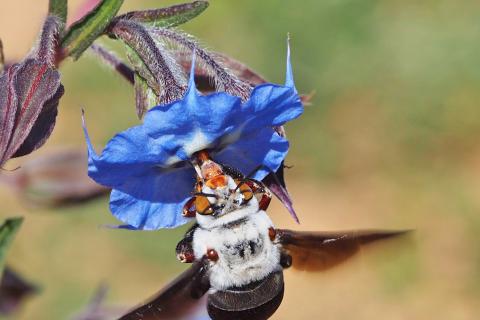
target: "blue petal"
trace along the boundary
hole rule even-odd
[[[253,130],[264,127],[273,126],[280,126],[287,122],[296,118],[302,114],[304,109],[300,99],[294,88],[271,84],[264,84],[259,86],[258,86],[253,90],[250,98],[244,106],[243,111],[250,115],[244,130]]]
[[[85,128],[88,151],[88,172],[90,177],[99,183],[111,187],[115,187],[121,184],[130,177],[144,174],[159,163],[163,163],[167,162],[171,159],[171,155],[167,153],[156,142],[145,134],[143,126],[136,126],[116,135],[107,145],[100,156],[96,155]]]
[[[225,93],[218,93],[206,96],[198,96],[194,99],[185,99],[163,106],[158,106],[149,111],[145,118],[144,124],[129,129],[115,136],[107,145],[101,155],[97,156],[89,142],[89,175],[98,182],[113,188],[128,176],[140,174],[153,165],[167,167],[181,161],[187,161],[192,154],[203,149],[222,149],[227,143],[232,143],[266,127],[278,126],[299,116],[303,111],[303,107],[298,96],[292,88],[268,84],[255,87],[248,102],[242,106],[239,98],[231,96]]]
[[[291,62],[291,56],[290,43],[290,39],[288,35],[287,40],[287,56],[286,71],[286,75],[285,86],[289,87],[294,89],[295,93],[297,93],[297,91],[295,87],[293,73]]]
[[[112,191],[110,199],[110,208],[114,216],[123,222],[138,229],[149,230],[154,230],[162,228],[174,228],[191,220],[182,216],[182,210],[185,203],[191,196],[195,181],[194,176],[194,170],[191,168],[167,169],[157,169],[142,175],[131,177]]]
[[[180,159],[185,160],[195,152],[208,148],[213,148],[218,145],[221,138],[236,130],[240,127],[243,118],[238,116],[241,112],[241,100],[237,97],[232,96],[224,93],[217,93],[206,96],[198,96],[194,99],[187,98],[168,105],[155,107],[148,112],[145,118],[144,125],[146,133],[160,145],[170,154],[174,155]]]
[[[262,163],[264,167],[257,171],[252,178],[261,180],[268,174],[277,170],[286,156],[289,146],[288,142],[285,138],[281,137],[271,128],[265,128],[256,132],[250,136],[245,137],[230,145],[214,156],[214,159],[222,163],[230,165],[238,169],[244,174],[248,174],[257,167]]]

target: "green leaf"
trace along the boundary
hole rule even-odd
[[[68,0],[49,0],[49,13],[50,15],[54,15],[60,18],[64,25],[66,23],[67,15]]]
[[[103,0],[90,12],[84,17],[73,25],[71,27],[62,42],[62,46],[66,51],[67,55],[72,56],[75,60],[79,58],[84,51],[94,42],[97,37],[101,35],[119,10],[124,1],[122,0]]]
[[[5,256],[9,246],[19,228],[23,222],[23,218],[8,218],[0,227],[0,274],[3,272]]]
[[[195,1],[191,3],[176,5],[170,7],[150,10],[130,12],[118,17],[118,19],[129,19],[153,27],[161,27],[165,28],[174,27],[187,22],[202,13],[209,5],[208,1]]]

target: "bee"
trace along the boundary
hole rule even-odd
[[[212,160],[206,151],[196,154],[194,165],[197,174],[194,195],[186,204],[183,211],[184,216],[196,217],[196,222],[187,232],[176,248],[177,257],[181,262],[194,264],[150,301],[125,315],[120,319],[127,320],[181,319],[206,295],[207,312],[212,320],[237,319],[261,320],[267,319],[275,312],[282,302],[284,291],[283,270],[292,266],[298,269],[317,271],[328,269],[347,259],[358,251],[363,244],[400,235],[404,231],[301,232],[276,228],[266,212],[272,196],[267,187],[262,182],[249,178],[252,174],[245,176],[234,168],[219,164]]]

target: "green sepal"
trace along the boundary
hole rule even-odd
[[[208,1],[195,1],[191,3],[176,5],[170,7],[157,9],[129,12],[117,18],[121,19],[123,18],[136,21],[150,27],[157,27],[168,28],[177,26],[187,22],[202,13],[209,5]]]
[[[84,51],[103,33],[105,29],[118,12],[124,1],[125,0],[103,0],[91,11],[80,20],[71,26],[67,34],[62,41],[62,46],[68,55],[73,57],[75,60],[79,58]]]

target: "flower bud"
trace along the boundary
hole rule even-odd
[[[59,100],[65,91],[60,81],[60,75],[55,68],[57,42],[60,23],[57,17],[49,16],[45,22],[37,45],[32,52],[32,54],[21,62],[11,66],[0,75],[0,167],[11,158],[26,155],[43,145],[52,132],[55,122]]]

